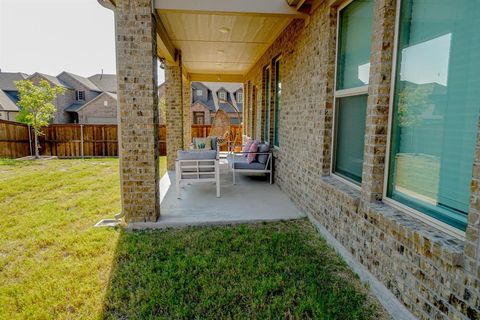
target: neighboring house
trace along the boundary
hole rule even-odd
[[[19,107],[17,106],[18,98],[18,91],[15,85],[15,81],[24,80],[29,76],[23,73],[14,73],[0,72],[0,119],[14,121],[19,112]]]
[[[56,124],[63,123],[82,123],[113,124],[117,123],[117,114],[116,75],[106,74],[97,74],[87,78],[82,76],[67,72],[63,72],[56,76],[53,76],[37,72],[29,76],[21,73],[0,73],[0,117],[4,119],[13,120],[20,109],[17,104],[18,100],[18,91],[15,86],[14,81],[27,79],[37,83],[42,80],[46,80],[53,86],[62,86],[65,90],[64,94],[57,96],[54,102],[56,109],[52,123]]]
[[[238,84],[198,82],[192,82],[191,86],[192,108],[191,106],[192,118],[192,124],[211,124],[215,116],[216,112],[220,109],[226,112],[230,119],[231,124],[240,124],[242,120],[243,104],[243,86],[240,82]]]

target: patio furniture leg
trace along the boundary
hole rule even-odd
[[[270,184],[273,184],[273,175],[271,169],[269,175],[270,173]]]
[[[232,170],[233,174],[233,185],[237,184],[236,183],[235,178],[235,170],[234,166]]]
[[[215,162],[215,168],[216,184],[216,188],[217,198],[221,197],[220,196],[220,177],[219,166],[219,162],[217,159]]]
[[[176,184],[176,189],[177,199],[180,199],[180,175],[181,175],[179,162],[177,161],[175,165],[176,169],[175,167]]]

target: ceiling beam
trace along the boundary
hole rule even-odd
[[[189,73],[189,77],[190,81],[203,82],[226,82],[243,83],[244,78],[243,75],[239,74],[211,74],[193,73]]]
[[[169,64],[176,64],[176,53],[177,51],[166,30],[160,18],[156,12],[154,12],[155,22],[156,20],[157,44],[157,55],[161,58],[165,59],[165,62]]]
[[[219,0],[155,0],[154,7],[160,12],[181,12],[188,13],[211,14],[245,15],[290,17],[295,18],[307,18],[306,14],[299,12],[293,7],[289,6],[285,0],[230,0],[232,1]]]

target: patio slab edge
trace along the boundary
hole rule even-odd
[[[285,219],[278,218],[274,219],[255,219],[233,220],[220,220],[212,221],[190,222],[137,222],[129,223],[126,228],[128,230],[149,230],[175,228],[180,228],[210,226],[222,226],[244,224],[255,224],[265,222],[272,222],[287,221],[307,218],[306,217],[297,217]]]

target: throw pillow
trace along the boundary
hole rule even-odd
[[[265,153],[269,152],[270,148],[268,144],[264,143],[258,145],[258,152],[261,153]],[[267,162],[268,156],[267,154],[259,154],[257,157],[257,161],[260,163],[264,164]]]
[[[195,138],[194,142],[195,146],[196,149],[205,150],[211,150],[211,139],[209,138]]]
[[[253,139],[248,139],[242,150],[242,152],[246,153],[244,155],[246,158],[248,154],[247,153],[249,150],[254,141]]]
[[[215,136],[209,136],[206,138],[210,138],[211,142],[211,149],[213,150],[217,150],[217,137]]]
[[[254,141],[250,147],[249,149],[249,153],[247,155],[247,163],[253,163],[256,157],[256,153],[254,153],[258,151],[258,142],[256,141]]]

